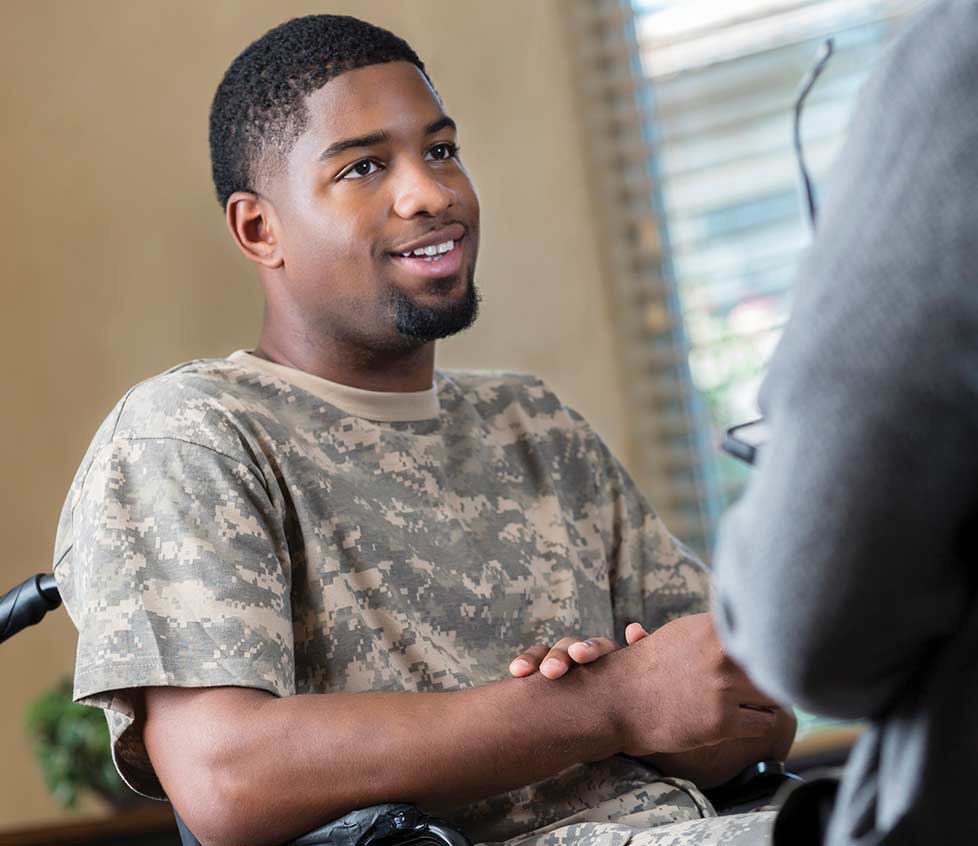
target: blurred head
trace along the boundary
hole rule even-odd
[[[210,137],[215,188],[238,246],[258,266],[270,312],[289,325],[283,331],[307,333],[312,343],[326,339],[371,350],[411,349],[471,325],[477,310],[474,271],[478,242],[479,209],[474,189],[458,158],[455,122],[447,115],[420,59],[403,40],[383,29],[349,17],[324,15],[294,19],[270,31],[235,59],[217,90],[211,112]]]

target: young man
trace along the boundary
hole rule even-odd
[[[278,844],[354,808],[398,799],[447,815],[476,840],[504,840],[547,828],[550,841],[639,837],[649,844],[726,837],[728,843],[760,843],[765,815],[718,819],[695,786],[621,754],[647,756],[666,773],[718,784],[752,761],[785,753],[794,725],[723,656],[705,608],[705,580],[700,566],[673,540],[595,433],[536,379],[514,375],[435,372],[434,341],[471,325],[478,307],[474,276],[480,222],[477,197],[457,155],[456,132],[415,53],[394,35],[349,17],[319,16],[289,21],[250,46],[230,67],[214,99],[211,128],[214,179],[233,239],[257,269],[267,303],[261,339],[253,351],[182,365],[131,390],[102,425],[70,491],[59,534],[55,574],[80,633],[75,695],[107,712],[118,769],[137,791],[170,798],[205,844]],[[627,649],[609,639],[630,623]],[[601,637],[569,647],[565,635]]]

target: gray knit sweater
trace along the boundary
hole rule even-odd
[[[714,606],[725,644],[763,689],[818,713],[874,721],[851,760],[828,840],[829,844],[978,844],[978,447],[978,1],[942,0],[928,4],[891,48],[860,98],[847,143],[828,183],[816,239],[800,270],[793,313],[760,395],[772,432],[748,491],[723,522],[715,566]]]

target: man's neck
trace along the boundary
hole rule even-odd
[[[258,357],[306,372],[333,382],[366,390],[389,392],[412,392],[430,389],[433,383],[435,343],[431,342],[405,351],[340,350],[333,344],[295,344],[274,336],[264,328],[261,337],[253,352]]]

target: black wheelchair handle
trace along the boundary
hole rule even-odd
[[[22,630],[41,621],[47,613],[61,605],[60,594],[52,574],[36,574],[0,597],[0,644]]]
[[[284,846],[471,846],[471,842],[461,833],[441,821],[430,818],[415,806],[404,803],[386,803],[357,810],[307,833],[290,842]],[[199,842],[174,810],[183,846],[199,846]]]
[[[759,800],[771,798],[784,783],[791,781],[803,781],[798,776],[787,771],[784,762],[776,759],[768,759],[757,762],[743,770],[731,780],[714,788],[703,791],[718,813],[728,812],[733,809],[738,809],[745,805],[751,805]]]

